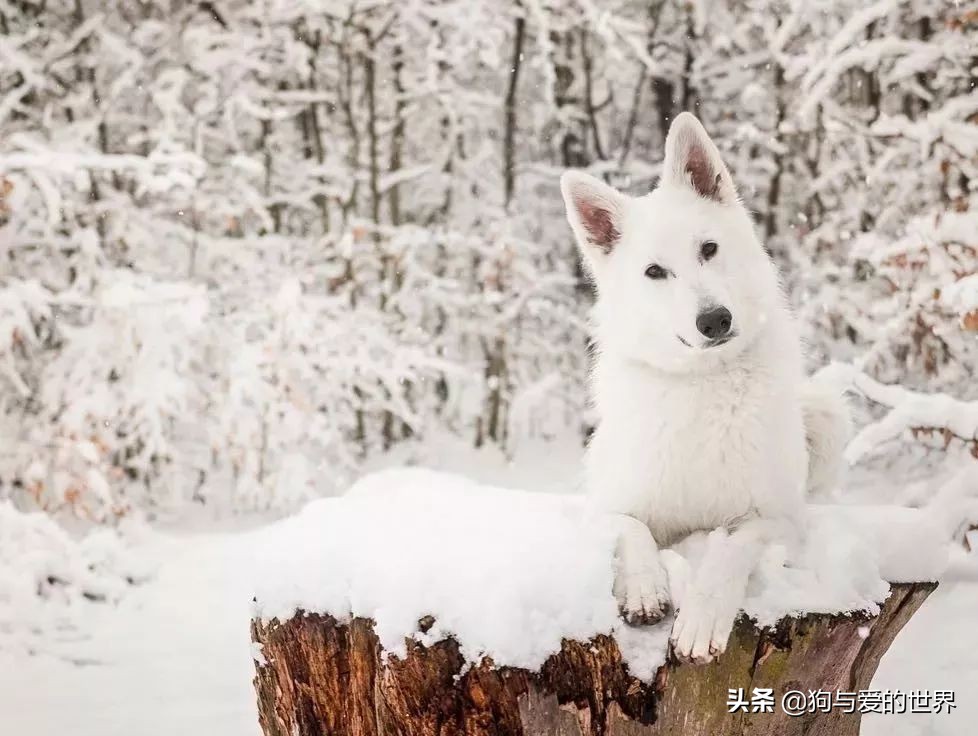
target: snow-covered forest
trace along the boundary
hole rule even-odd
[[[289,508],[304,497],[342,490],[368,458],[393,446],[443,433],[509,450],[527,437],[546,438],[569,428],[585,438],[588,287],[579,271],[556,184],[561,169],[581,166],[634,193],[654,182],[668,123],[679,110],[694,110],[720,144],[771,252],[782,266],[818,366],[830,359],[853,361],[879,381],[976,399],[978,356],[978,9],[972,4],[934,0],[818,3],[776,2],[677,3],[649,0],[608,3],[513,1],[100,3],[14,2],[0,6],[0,325],[2,424],[0,495],[16,505],[108,523],[135,510],[156,512],[200,504],[235,510]]]

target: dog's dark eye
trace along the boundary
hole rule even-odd
[[[665,279],[668,275],[668,271],[657,264],[652,264],[646,269],[645,274],[648,278],[656,280]]]
[[[716,254],[718,250],[718,246],[715,241],[709,240],[701,244],[700,254],[701,258],[705,261],[712,259]]]

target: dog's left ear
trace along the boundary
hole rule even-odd
[[[583,172],[571,170],[564,173],[561,178],[561,188],[565,203],[568,220],[576,237],[580,250],[589,263],[594,263],[611,254],[621,237],[622,223],[625,204],[628,198],[609,185]]]
[[[674,119],[666,139],[662,179],[676,185],[691,187],[700,196],[721,203],[728,204],[737,201],[737,193],[731,176],[722,160],[719,151],[697,118],[689,112],[683,112]]]

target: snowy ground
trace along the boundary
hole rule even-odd
[[[248,630],[251,588],[250,569],[264,530],[255,528],[243,531],[171,533],[146,541],[145,554],[161,563],[152,582],[137,587],[116,606],[92,604],[83,626],[36,654],[0,649],[0,733],[34,736],[244,736],[259,733],[251,681],[252,664]],[[873,686],[878,689],[921,690],[951,689],[957,692],[957,709],[950,715],[873,716],[865,719],[863,733],[900,736],[973,734],[978,712],[973,696],[978,690],[978,555],[959,553],[941,587],[911,621],[883,661]],[[481,480],[518,481],[522,487],[533,486],[517,464],[506,469],[502,480],[487,462],[475,473]],[[549,472],[536,477],[561,478]]]
[[[242,563],[249,556],[252,533],[228,533],[164,537],[153,543],[148,553],[162,561],[154,582],[138,587],[117,606],[91,605],[91,618],[75,643],[62,643],[53,650],[30,657],[22,653],[0,652],[0,733],[36,736],[105,736],[246,735],[259,733],[250,676],[252,666],[248,635],[249,587]]]

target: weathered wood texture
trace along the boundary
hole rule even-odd
[[[859,733],[859,715],[836,711],[790,718],[780,708],[780,695],[787,690],[855,691],[867,688],[881,658],[895,637],[936,585],[922,583],[896,586],[878,618],[815,615],[783,621],[775,630],[760,631],[744,618],[738,621],[726,651],[715,664],[700,666],[668,664],[660,669],[654,685],[646,685],[628,674],[614,639],[602,635],[587,643],[568,641],[537,673],[515,668],[496,668],[489,660],[459,675],[464,663],[456,643],[449,639],[428,647],[410,641],[406,658],[384,661],[370,621],[358,618],[346,625],[324,615],[299,615],[285,622],[253,623],[252,638],[261,645],[266,662],[258,665],[255,679],[261,726],[266,736],[516,736],[652,736],[801,735],[847,736]],[[728,713],[727,689],[743,687],[748,696],[755,686],[775,689],[775,713]]]

